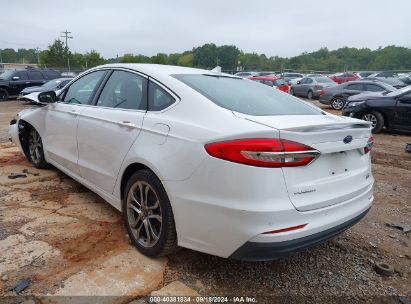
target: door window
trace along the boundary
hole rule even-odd
[[[27,74],[27,72],[23,71],[17,71],[15,74],[15,76],[19,77],[19,80],[26,80],[28,79]]]
[[[64,97],[63,102],[73,104],[89,104],[92,94],[97,87],[106,71],[102,71],[98,71],[90,73],[73,82],[67,90]]]
[[[32,80],[44,80],[44,78],[42,74],[40,73],[42,72],[36,71],[30,71],[28,72],[29,76],[29,79]]]
[[[363,91],[363,84],[351,84],[347,86],[346,89],[348,90],[359,91]]]
[[[159,86],[153,82],[149,81],[149,110],[152,111],[160,111],[166,108],[175,102],[175,99],[163,89]]]
[[[387,90],[382,87],[374,84],[366,84],[366,91],[376,92],[380,92],[385,91]]]
[[[311,78],[307,78],[305,84],[309,84],[313,83],[313,80]]]
[[[99,97],[96,106],[125,109],[140,110],[146,110],[146,84],[147,80],[143,77],[136,74],[123,71],[114,71],[107,82],[102,92]]]

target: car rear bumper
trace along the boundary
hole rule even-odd
[[[262,261],[271,260],[285,256],[292,252],[305,250],[325,242],[337,236],[358,222],[368,213],[369,209],[368,209],[351,219],[343,223],[331,228],[302,238],[279,242],[268,243],[256,242],[247,242],[232,254],[229,258],[233,259],[247,261]]]

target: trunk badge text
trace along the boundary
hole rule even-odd
[[[295,192],[294,191],[294,195],[306,194],[309,193],[314,192],[317,190],[315,189],[310,189],[306,190],[303,190]]]

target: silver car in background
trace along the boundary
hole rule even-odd
[[[318,98],[320,95],[323,89],[338,85],[334,81],[327,77],[306,77],[299,81],[298,81],[296,85],[292,85],[290,89],[290,94],[292,95],[305,97],[309,99]]]

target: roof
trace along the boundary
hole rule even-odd
[[[110,64],[102,65],[95,68],[99,68],[105,67],[112,68],[122,68],[131,69],[142,73],[151,75],[160,73],[164,75],[165,74],[171,75],[174,74],[202,74],[206,73],[211,74],[215,73],[208,70],[192,68],[179,66],[167,65],[156,64],[138,63],[117,63],[115,64]]]

